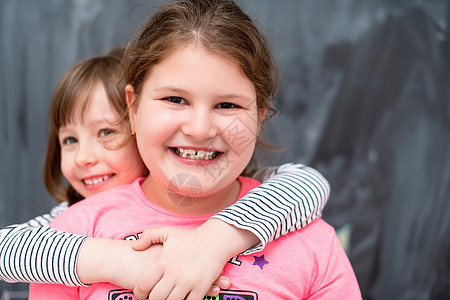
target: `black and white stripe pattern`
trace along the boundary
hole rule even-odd
[[[53,219],[58,215],[64,211],[68,207],[68,203],[66,202],[62,202],[51,210],[49,214],[42,215],[30,220],[26,223],[29,227],[37,227],[48,226]]]
[[[18,225],[12,225],[0,230],[0,280],[12,282],[62,283],[71,286],[81,286],[83,285],[76,274],[76,261],[79,249],[86,237],[56,231],[48,226],[51,221],[60,213],[67,208],[67,204],[63,203],[54,208],[50,213],[31,220],[26,223]]]
[[[220,212],[211,218],[216,218],[240,228],[251,231],[261,240],[260,244],[244,252],[244,254],[249,254],[262,250],[267,243],[287,233],[300,229],[321,216],[324,207],[329,197],[330,189],[328,181],[316,170],[300,164],[285,164],[276,169],[263,184],[252,190],[239,201],[232,206]],[[267,176],[267,173],[262,172],[263,176]]]
[[[261,250],[267,243],[283,235],[305,226],[315,219],[320,217],[330,193],[330,188],[328,182],[320,173],[313,169],[300,164],[286,164],[276,168],[260,170],[258,180],[265,182],[250,192],[232,206],[219,213],[214,217],[240,228],[251,231],[261,240],[260,244],[243,253],[248,254]],[[36,218],[24,224],[18,225],[12,225],[0,230],[0,280],[11,282],[59,283],[71,286],[84,286],[76,274],[76,262],[79,250],[86,237],[56,231],[48,226],[55,216],[67,208],[67,203],[63,203],[53,209],[50,213]]]

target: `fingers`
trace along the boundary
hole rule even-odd
[[[184,276],[179,277],[180,274],[171,274],[163,273],[164,268],[157,264],[152,266],[153,271],[146,271],[139,281],[134,290],[134,293],[137,299],[142,300],[146,299],[151,300],[159,300],[161,299],[176,300],[184,299],[189,300],[199,300],[204,298],[205,292],[208,288],[206,284],[197,280],[192,280],[192,277],[187,278]],[[215,285],[209,289],[211,289],[210,295],[215,296],[219,294],[221,288],[217,285]],[[227,277],[221,275],[222,286],[226,287],[227,285],[222,283],[228,281]],[[217,279],[217,280],[219,284],[219,279]]]
[[[159,228],[151,228],[144,230],[139,239],[133,243],[133,249],[139,251],[144,250],[148,248],[153,244],[162,244],[166,241],[167,235],[167,234],[170,230],[170,227],[163,227]]]
[[[185,291],[183,295],[179,295],[175,298],[176,294],[174,294],[174,292],[176,293],[179,288],[179,287],[174,291],[173,291],[175,287],[173,283],[168,280],[166,276],[163,276],[163,277],[156,285],[151,291],[148,295],[148,300],[172,299],[178,299],[177,300],[181,299],[185,299],[184,298],[187,292]]]
[[[217,296],[220,292],[221,289],[229,289],[231,285],[230,279],[228,277],[221,275],[216,280],[211,286],[207,293],[205,294],[208,296]]]
[[[218,295],[220,292],[220,287],[214,284],[210,287],[210,288],[206,294],[208,296],[214,297]]]
[[[138,299],[142,300],[147,298],[150,292],[161,279],[163,277],[163,273],[161,268],[157,268],[155,264],[154,266],[146,270],[140,278],[133,291],[133,292],[137,299]],[[153,298],[156,299],[158,298]]]
[[[186,297],[185,300],[199,300],[204,299],[205,295],[205,291],[206,291],[208,287],[206,286],[197,285],[195,286],[190,288]],[[217,290],[216,293],[217,296],[219,294],[220,290],[216,285]],[[175,299],[185,299],[183,298],[172,298]],[[185,294],[187,293],[185,292],[184,292]]]
[[[213,286],[216,285],[221,289],[229,289],[231,285],[231,282],[229,278],[225,276],[221,275],[222,276],[219,276],[213,284]]]
[[[183,284],[177,284],[172,280],[173,276],[166,276],[164,275],[151,291],[147,299],[150,300],[158,300],[162,299],[171,300],[178,300],[182,299],[191,300],[198,300],[203,299],[205,295],[203,291],[207,288],[200,285],[193,287],[194,282],[188,280]]]

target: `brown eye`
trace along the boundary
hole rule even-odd
[[[171,97],[167,97],[163,98],[163,99],[168,101],[172,103],[179,104],[185,104],[186,102],[187,101],[183,98],[182,97],[170,96]]]
[[[240,108],[240,106],[238,105],[236,105],[232,103],[226,102],[224,102],[219,104],[218,103],[217,108],[223,109],[227,109]]]

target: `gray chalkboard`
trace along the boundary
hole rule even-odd
[[[260,155],[263,164],[277,164],[290,161],[304,162],[320,170],[332,184],[332,194],[324,213],[324,219],[334,226],[347,242],[347,249],[365,299],[450,299],[450,30],[450,2],[444,0],[422,1],[387,0],[288,0],[281,1],[241,0],[242,7],[251,14],[268,35],[281,70],[281,83],[276,105],[281,112],[266,125],[265,132],[270,143],[280,146],[287,151]],[[107,51],[115,46],[124,45],[160,1],[85,0],[0,0],[0,226],[25,221],[34,216],[47,212],[56,203],[45,190],[42,177],[47,135],[47,111],[54,87],[62,74],[77,61]],[[26,299],[26,285],[0,283],[0,299]]]

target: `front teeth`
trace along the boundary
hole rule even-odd
[[[86,185],[90,185],[97,184],[101,182],[106,181],[109,177],[109,175],[105,175],[105,176],[99,178],[89,179],[85,179],[83,180]]]
[[[181,157],[186,158],[193,159],[210,160],[214,158],[218,155],[218,151],[207,151],[201,150],[197,151],[192,149],[174,148],[175,149],[175,153]]]

